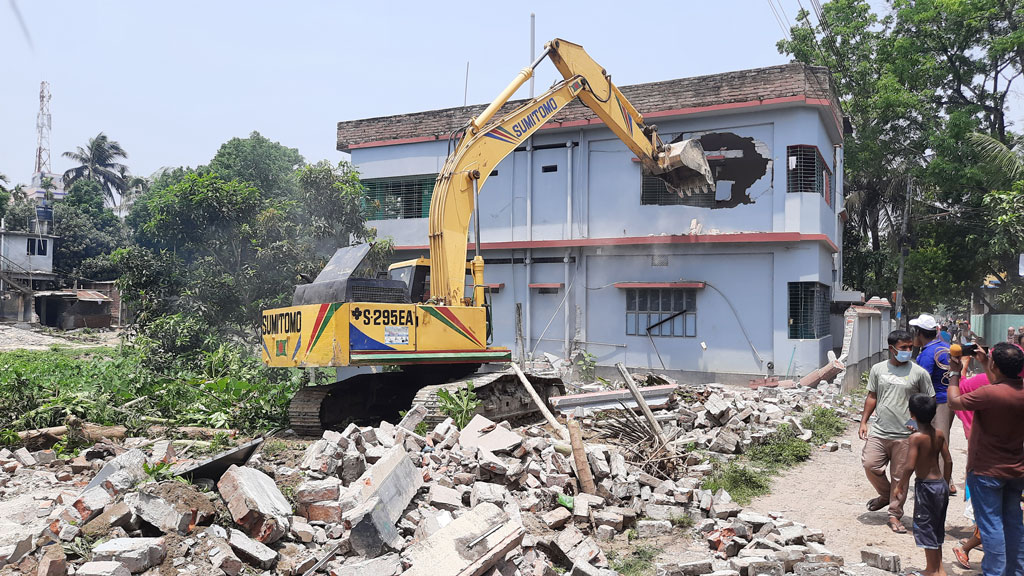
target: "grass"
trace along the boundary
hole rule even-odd
[[[278,439],[269,439],[264,445],[262,449],[263,454],[269,457],[274,457],[284,452],[288,449],[288,444],[282,440]]]
[[[801,422],[802,426],[806,429],[811,430],[813,434],[810,443],[814,445],[821,445],[841,435],[845,430],[846,424],[836,411],[829,408],[821,407],[815,407],[812,411],[810,415],[805,417]]]
[[[716,492],[720,489],[725,489],[734,501],[742,505],[748,505],[754,498],[769,493],[771,485],[771,473],[765,470],[760,470],[734,462],[724,465],[717,465],[713,474],[702,483],[702,489]]]
[[[687,529],[694,527],[695,522],[692,516],[688,515],[682,515],[680,516],[673,516],[669,519],[673,526],[678,528]]]
[[[649,545],[641,544],[632,548],[628,554],[620,557],[617,553],[609,553],[608,556],[611,568],[623,576],[648,576],[654,574],[655,570],[653,561],[661,551],[660,549]]]
[[[787,424],[780,424],[776,430],[767,439],[764,443],[750,447],[747,453],[749,460],[769,470],[776,470],[790,467],[798,463],[805,461],[811,457],[811,445],[797,438],[793,430]]]

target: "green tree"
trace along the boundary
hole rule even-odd
[[[151,191],[145,203],[149,218],[138,231],[145,243],[154,249],[173,252],[185,262],[186,270],[182,287],[182,305],[201,314],[210,325],[230,327],[247,336],[255,324],[262,309],[285,304],[297,274],[298,266],[309,254],[300,246],[298,230],[287,216],[286,207],[281,201],[264,198],[254,186],[238,181],[226,181],[212,174],[189,174],[180,182],[164,189]]]
[[[221,146],[207,168],[210,171],[217,174],[226,181],[237,180],[249,183],[261,192],[266,197],[281,198],[293,195],[296,189],[295,171],[303,164],[303,158],[296,149],[286,147],[277,142],[272,142],[254,130],[247,138],[233,138]]]
[[[62,156],[72,160],[80,165],[66,171],[63,176],[65,187],[69,189],[77,181],[81,179],[92,180],[100,184],[106,197],[115,205],[115,195],[124,189],[125,183],[121,174],[124,167],[118,160],[127,159],[127,154],[118,142],[109,139],[104,133],[100,132],[96,137],[89,139],[85,147],[77,147],[75,151],[64,152]]]
[[[113,273],[109,270],[104,274],[105,278],[96,278],[85,273],[84,264],[90,273],[96,271],[103,260],[116,250],[124,246],[125,242],[121,221],[112,211],[104,206],[104,191],[97,182],[82,179],[72,184],[65,198],[54,203],[54,233],[59,236],[54,253],[54,269],[60,273],[69,276],[72,281],[77,277],[93,279],[108,279]]]

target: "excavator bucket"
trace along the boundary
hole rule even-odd
[[[714,190],[715,184],[711,169],[707,162],[702,146],[697,139],[688,139],[666,145],[664,151],[658,155],[658,166],[661,172],[657,174],[666,184],[669,189],[681,196]]]

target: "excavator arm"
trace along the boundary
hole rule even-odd
[[[609,75],[578,45],[558,38],[547,43],[540,58],[522,71],[482,113],[468,123],[460,140],[437,177],[429,211],[431,293],[434,299],[446,305],[462,305],[466,270],[467,240],[471,220],[480,190],[496,165],[574,99],[578,98],[596,114],[630,149],[650,172],[662,177],[671,188],[682,194],[713,187],[714,182],[699,141],[689,140],[667,146],[659,139],[655,127],[644,124],[642,116],[612,83]],[[535,68],[548,56],[564,78],[543,94],[530,100],[510,113],[492,122],[494,115],[533,74]],[[483,260],[479,253],[479,234],[477,234],[477,253],[472,263],[474,287],[473,304],[478,306],[484,305]]]

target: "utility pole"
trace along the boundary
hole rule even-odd
[[[908,223],[911,209],[912,189],[912,184],[911,177],[908,172],[907,177],[907,189],[906,204],[900,234],[898,241],[899,259],[898,277],[895,303],[897,323],[897,327],[903,327],[902,313],[904,270],[905,256],[909,252],[909,248],[905,246],[907,235]]]
[[[530,62],[536,62],[535,49],[535,13],[531,13],[530,18]],[[530,76],[529,94],[530,98],[534,98],[534,74]]]

